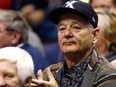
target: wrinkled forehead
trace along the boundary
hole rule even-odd
[[[0,59],[0,64],[2,62],[6,62],[10,64],[16,64],[16,61],[11,61],[7,59],[3,58]]]
[[[3,70],[13,72],[13,71],[17,71],[16,62],[14,62],[4,59],[0,59],[0,66],[1,68],[0,69]]]

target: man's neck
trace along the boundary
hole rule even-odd
[[[65,59],[67,63],[68,68],[70,68],[79,63],[80,63],[87,58],[89,58],[87,57],[91,54],[92,50],[88,50],[90,51],[84,52],[72,53],[71,55],[71,53],[67,55],[65,55]]]

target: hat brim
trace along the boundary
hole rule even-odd
[[[60,7],[62,8],[57,8],[51,11],[49,15],[50,19],[53,23],[58,24],[59,21],[61,16],[67,13],[71,13],[83,16],[84,17],[86,17],[83,13],[78,10],[77,10],[70,8],[66,8]],[[89,19],[87,18],[86,18],[87,20]]]

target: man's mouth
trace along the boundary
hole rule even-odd
[[[66,41],[68,42],[64,42],[63,45],[71,45],[76,43],[73,41]]]

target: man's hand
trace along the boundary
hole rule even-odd
[[[54,78],[53,74],[51,73],[50,68],[47,68],[47,73],[49,81],[47,81],[43,80],[43,74],[41,70],[38,71],[38,79],[32,79],[32,82],[31,87],[58,87],[58,85]]]

